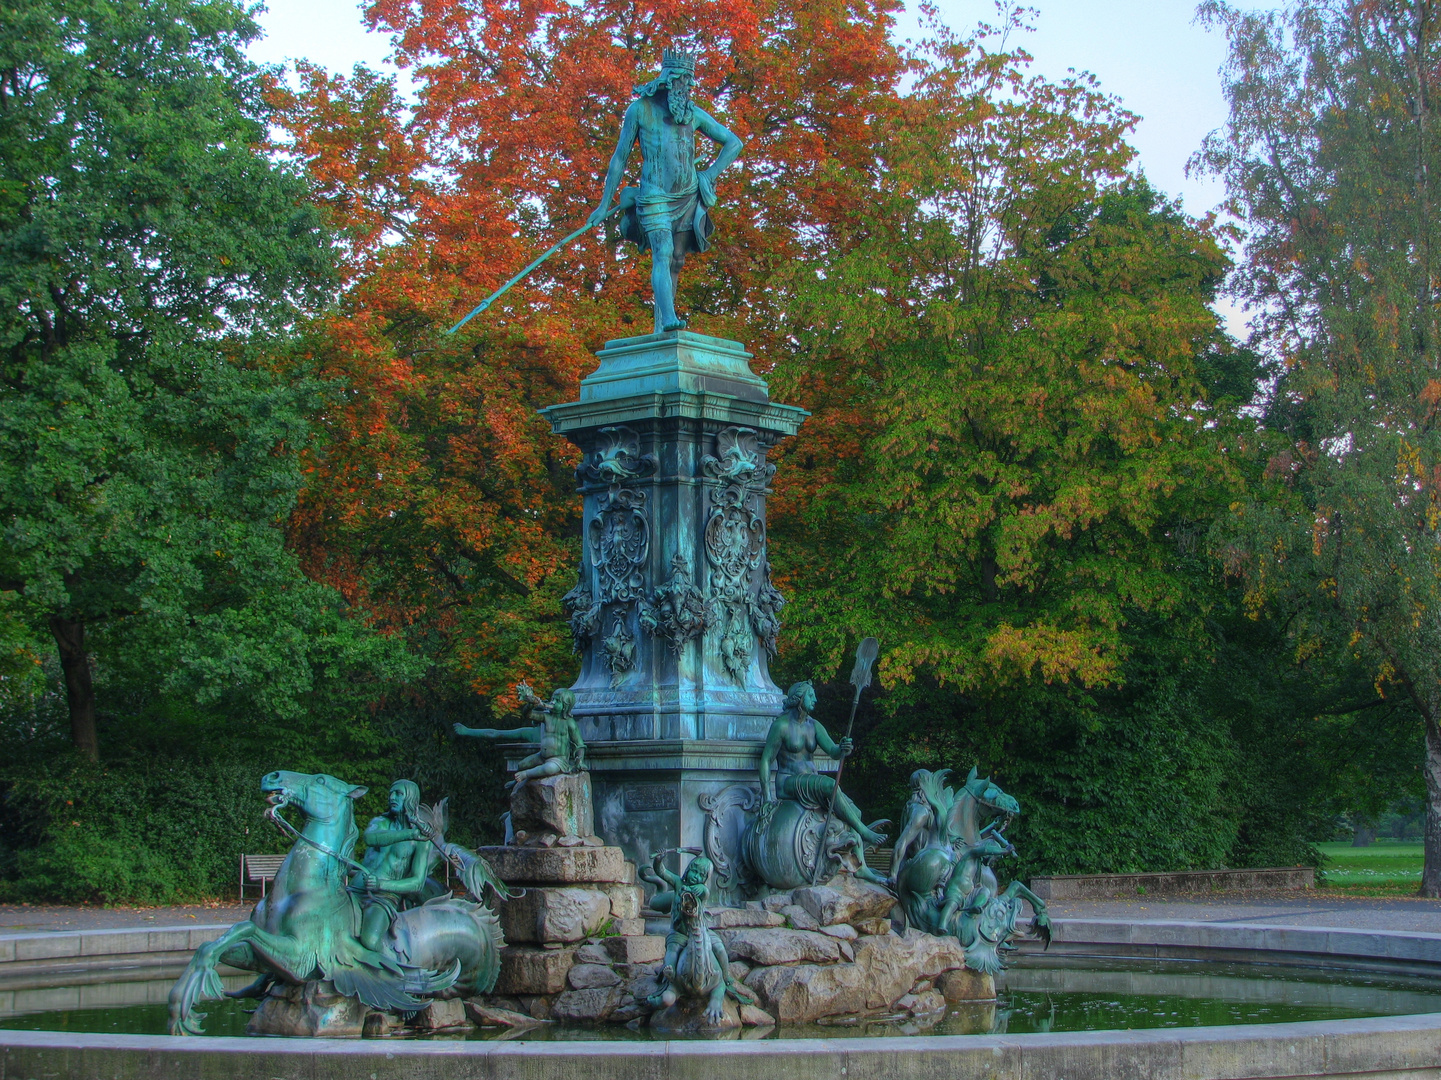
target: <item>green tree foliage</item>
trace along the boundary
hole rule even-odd
[[[891,691],[856,772],[892,807],[911,768],[982,761],[1028,808],[1018,836],[1035,862],[1056,870],[1116,870],[1219,865],[1231,855],[1241,822],[1226,781],[1235,755],[1227,728],[1208,722],[1202,701],[1215,641],[1203,618],[1223,598],[1196,543],[1244,483],[1232,459],[1242,431],[1236,408],[1253,393],[1255,359],[1230,345],[1209,305],[1229,266],[1213,223],[1188,217],[1129,171],[1128,114],[1084,77],[1055,83],[1026,75],[1024,53],[987,50],[939,31],[933,52],[921,58],[911,114],[883,136],[888,167],[857,243],[845,254],[796,269],[785,300],[795,348],[776,368],[772,392],[813,409],[804,434],[784,453],[772,526],[774,558],[791,591],[792,668],[834,669],[849,641],[870,632],[886,643],[880,670]]]
[[[1300,659],[1321,653],[1362,665],[1372,686],[1339,698],[1327,712],[1368,707],[1367,724],[1391,723],[1410,735],[1424,769],[1429,802],[1423,894],[1441,896],[1441,550],[1436,529],[1441,525],[1441,369],[1437,283],[1441,278],[1441,229],[1432,177],[1441,165],[1436,127],[1441,74],[1441,9],[1426,0],[1378,4],[1347,0],[1306,0],[1274,13],[1247,14],[1215,1],[1202,6],[1203,15],[1231,41],[1225,84],[1231,107],[1229,125],[1206,143],[1201,163],[1223,176],[1250,236],[1235,287],[1255,311],[1256,340],[1270,361],[1274,378],[1266,412],[1272,489],[1243,504],[1216,541],[1230,567],[1246,576],[1253,608],[1271,605],[1292,619],[1287,643]]]
[[[332,254],[303,180],[275,166],[263,153],[263,78],[240,51],[257,29],[239,5],[211,0],[23,0],[0,22],[0,531],[0,588],[7,590],[5,614],[53,637],[65,675],[73,744],[93,760],[98,754],[94,665],[114,684],[140,684],[234,716],[247,709],[275,718],[301,717],[318,686],[393,663],[390,647],[345,617],[338,595],[303,578],[282,534],[303,480],[300,460],[319,401],[316,383],[278,377],[269,358],[284,348],[300,315],[325,299]]]
[[[267,156],[265,76],[241,51],[258,30],[241,6],[221,0],[20,0],[0,21],[0,708],[6,756],[1,851],[12,897],[156,901],[215,894],[233,880],[235,854],[275,842],[259,830],[257,777],[279,765],[340,773],[384,790],[392,777],[393,738],[373,706],[384,690],[420,672],[399,641],[371,632],[334,590],[306,578],[284,541],[332,388],[305,375],[303,322],[332,295],[334,255],[306,179]]]

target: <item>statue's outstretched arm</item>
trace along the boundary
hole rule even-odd
[[[457,723],[453,725],[456,734],[461,736],[485,739],[501,739],[508,738],[518,742],[541,743],[546,729],[542,726],[508,729],[472,728]]]
[[[627,161],[638,136],[639,126],[638,113],[641,106],[638,100],[632,103],[625,113],[617,146],[610,161],[599,205],[589,219],[589,225],[595,225],[605,218],[610,211],[612,201],[623,177]]]
[[[650,856],[650,867],[660,875],[660,879],[675,890],[680,890],[680,875],[670,869],[666,869],[666,852],[662,851]]]

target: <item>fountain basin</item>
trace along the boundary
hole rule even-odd
[[[381,1040],[304,1040],[76,1033],[72,1031],[0,1031],[0,1066],[3,1077],[120,1077],[334,1078],[395,1077],[515,1078],[584,1076],[586,1080],[687,1077],[724,1068],[727,1080],[759,1077],[924,1080],[945,1076],[1013,1077],[1017,1080],[1111,1080],[1129,1076],[1181,1080],[1265,1077],[1441,1075],[1441,1013],[1289,1023],[1039,1034],[870,1036],[838,1028],[839,1038],[786,1038],[717,1042],[596,1041],[575,1030],[549,1041]],[[1308,966],[1393,980],[1421,978],[1416,1005],[1424,1008],[1430,978],[1441,994],[1441,935],[1200,923],[1058,920],[1051,953],[1025,962],[1013,973],[1016,992],[1063,991],[1066,968],[1089,961],[1114,968],[1097,976],[1101,993],[1114,994],[1166,992],[1154,979],[1185,977],[1187,961],[1230,965],[1214,979],[1233,979],[1260,965]],[[12,986],[50,979],[99,985],[122,970],[184,960],[173,930],[11,936],[0,941],[0,978]],[[1128,956],[1153,961],[1166,971],[1137,973],[1117,961]],[[189,928],[204,941],[209,928]],[[106,944],[126,951],[105,955]],[[164,946],[147,952],[140,942]]]

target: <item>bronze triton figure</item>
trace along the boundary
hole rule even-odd
[[[554,254],[591,229],[620,214],[622,236],[651,253],[655,333],[684,329],[687,323],[676,315],[675,300],[679,275],[687,254],[707,250],[713,229],[708,210],[716,203],[715,180],[740,154],[744,143],[690,99],[696,57],[681,50],[665,49],[659,77],[635,89],[637,98],[625,112],[618,145],[611,159],[599,205],[584,225],[557,241],[447,331],[453,335]],[[612,205],[631,151],[638,141],[643,157],[639,187],[622,190],[619,205]],[[720,148],[708,168],[696,170],[695,133],[700,132]]]
[[[643,159],[639,187],[621,192],[621,233],[643,250],[651,250],[655,333],[683,329],[687,323],[676,315],[675,304],[679,275],[687,254],[707,250],[713,230],[708,211],[716,202],[715,181],[719,174],[739,157],[743,142],[692,101],[691,93],[696,58],[681,50],[666,49],[658,78],[636,89],[637,98],[627,109],[616,149],[610,163],[600,203],[587,224],[597,226],[614,212],[611,204],[622,179],[632,147],[639,142]],[[720,148],[709,167],[696,169],[695,136],[699,131]]]

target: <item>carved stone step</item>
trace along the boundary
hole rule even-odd
[[[560,887],[529,887],[523,894],[502,902],[498,913],[506,941],[513,943],[565,943],[578,942],[598,932],[612,918],[611,899],[603,892],[581,886]]]
[[[566,988],[567,975],[575,959],[575,949],[551,950],[522,945],[509,945],[501,950],[501,968],[494,992],[498,995],[539,995],[558,994]]]
[[[518,885],[563,885],[593,883],[635,884],[635,865],[627,862],[620,847],[566,847],[534,848],[510,846],[480,848],[478,852],[486,858],[503,882]]]

